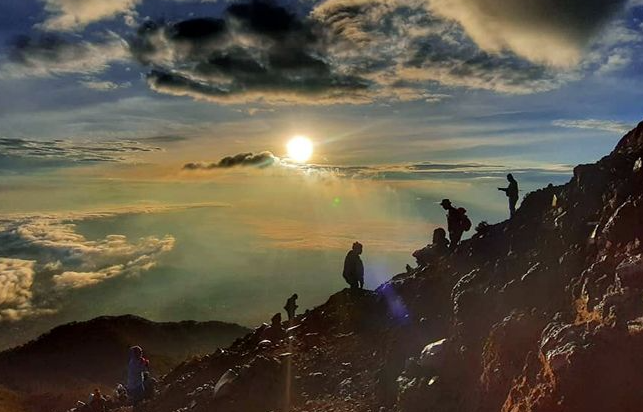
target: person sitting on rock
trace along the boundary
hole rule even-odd
[[[352,246],[352,248],[346,256],[344,263],[343,276],[345,280],[353,290],[358,289],[363,289],[364,283],[364,267],[360,256],[363,250],[363,245],[356,241]]]
[[[433,233],[432,244],[414,252],[412,256],[416,258],[416,261],[419,267],[425,266],[432,260],[446,255],[449,250],[449,240],[447,239],[446,232],[443,228],[436,228]]]
[[[114,391],[113,398],[115,403],[122,406],[126,404],[128,399],[127,390],[123,384],[119,383],[116,387]]]
[[[298,306],[296,303],[298,296],[297,294],[293,294],[287,301],[284,307],[285,310],[288,316],[288,320],[291,321],[295,318],[295,313]]]
[[[149,371],[145,371],[147,372],[143,372],[143,376],[144,398],[147,399],[153,399],[156,393],[156,388],[158,381],[151,375]]]
[[[91,394],[87,405],[90,411],[95,412],[105,412],[106,408],[107,399],[103,396],[99,388],[96,388],[92,394]]]
[[[282,318],[281,313],[276,313],[271,319],[271,325],[264,330],[262,335],[263,339],[271,341],[272,343],[276,343],[280,341],[285,338],[286,334],[284,329],[282,326]]]
[[[128,397],[132,404],[135,405],[145,398],[144,377],[144,373],[149,371],[149,361],[143,357],[143,349],[139,346],[134,346],[130,348],[130,353],[128,365],[128,376],[127,385]]]

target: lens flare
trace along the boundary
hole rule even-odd
[[[289,141],[287,145],[288,157],[293,160],[297,162],[302,163],[307,162],[311,157],[313,153],[313,145],[312,141],[308,138],[304,136],[295,136]]]

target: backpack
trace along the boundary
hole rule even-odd
[[[461,207],[457,209],[459,213],[460,217],[460,223],[461,227],[464,231],[468,231],[470,230],[472,226],[472,222],[471,221],[466,214],[466,209]]]

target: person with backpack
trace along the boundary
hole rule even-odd
[[[443,199],[440,204],[447,212],[447,223],[450,243],[449,246],[452,252],[454,251],[461,239],[463,233],[471,229],[472,224],[466,213],[466,209],[462,208],[455,208],[449,199]]]
[[[128,375],[127,386],[128,398],[133,405],[137,404],[145,398],[144,373],[149,371],[149,361],[143,357],[143,349],[139,346],[132,346],[130,350],[128,366]]]
[[[519,198],[519,191],[518,184],[512,174],[507,174],[507,179],[510,185],[506,188],[498,188],[499,191],[504,191],[508,198],[509,202],[510,218],[514,217],[516,210],[516,205]]]

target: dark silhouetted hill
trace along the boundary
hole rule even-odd
[[[75,322],[60,326],[24,345],[0,353],[0,385],[33,399],[36,394],[55,405],[58,394],[67,397],[80,391],[84,394],[92,387],[114,388],[117,382],[125,382],[129,347],[133,345],[144,347],[146,357],[150,359],[154,374],[161,375],[190,357],[211,352],[220,347],[226,347],[235,339],[247,333],[248,329],[235,324],[219,322],[199,322],[191,321],[159,323],[134,316],[98,317],[86,322]]]

